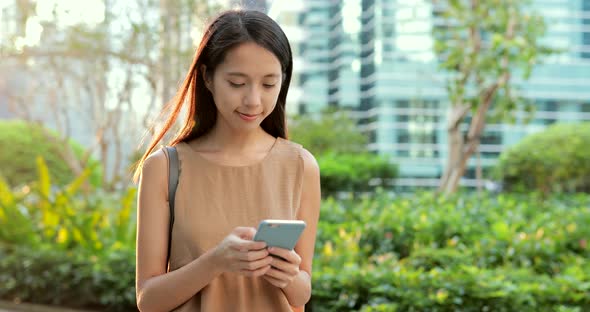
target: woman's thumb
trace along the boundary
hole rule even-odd
[[[236,235],[242,239],[248,240],[252,240],[256,232],[256,229],[252,227],[238,227],[234,229],[234,234]]]

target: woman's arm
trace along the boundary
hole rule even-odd
[[[189,299],[204,287],[220,273],[211,261],[210,252],[206,254],[182,268],[173,272],[166,274],[166,259],[168,244],[169,211],[167,198],[168,188],[167,183],[168,168],[166,155],[160,150],[151,155],[144,164],[139,185],[137,216],[136,274],[136,297],[139,310],[143,312],[160,311],[170,311]]]
[[[281,249],[270,250],[270,253],[281,257],[289,261],[286,262],[281,260],[275,259],[272,264],[275,268],[271,269],[264,277],[275,286],[280,287],[293,307],[302,307],[308,302],[311,296],[311,282],[312,262],[314,254],[314,250],[321,199],[319,167],[313,155],[304,149],[303,157],[304,169],[301,202],[297,218],[306,222],[307,226],[296,246],[294,252]]]

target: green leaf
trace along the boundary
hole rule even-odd
[[[496,237],[502,240],[506,240],[510,238],[511,234],[508,224],[502,221],[498,221],[500,222],[497,222],[492,225],[492,229]]]
[[[70,195],[72,195],[76,193],[84,183],[88,182],[89,178],[93,173],[95,168],[93,167],[95,166],[88,166],[88,167],[84,169],[82,173],[73,181],[66,187],[66,193]]]
[[[12,193],[10,188],[7,183],[1,175],[0,178],[0,213],[2,213],[2,208],[7,206],[11,206],[14,205],[15,201],[15,197]]]
[[[38,169],[39,183],[38,187],[41,194],[45,198],[49,198],[51,193],[51,184],[48,167],[45,161],[41,156],[37,156],[37,165]]]

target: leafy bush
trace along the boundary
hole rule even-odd
[[[63,185],[73,179],[73,174],[69,167],[60,154],[59,150],[63,148],[57,135],[48,130],[44,130],[41,126],[23,121],[0,121],[0,173],[10,186],[17,186],[29,183],[36,180],[36,176],[37,169],[35,160],[38,156],[42,156],[48,164],[50,174],[53,180],[56,185]],[[88,165],[95,168],[91,176],[90,181],[94,186],[99,185],[101,180],[100,172],[100,164],[96,161],[91,159]],[[84,150],[82,146],[76,142],[70,141],[70,144],[74,152],[78,157],[82,157]],[[52,138],[48,139],[45,133]]]
[[[554,192],[590,192],[590,142],[590,122],[580,124],[559,124],[553,125],[541,132],[528,136],[518,143],[501,154],[497,169],[497,173],[507,189],[523,191],[530,190],[538,190],[545,193]]]
[[[322,208],[314,264],[312,308],[314,312],[323,311],[585,311],[590,309],[590,250],[588,243],[590,232],[590,195],[555,196],[545,200],[540,194],[487,196],[463,195],[444,197],[425,193],[408,198],[392,198],[384,194],[351,201],[326,200]]]
[[[83,308],[101,309],[111,311],[135,311],[135,287],[134,289],[135,268],[133,264],[135,252],[128,248],[115,250],[97,255],[77,250],[66,251],[53,249],[48,244],[39,249],[27,247],[5,246],[0,245],[0,285],[0,298],[29,302]]]
[[[134,207],[136,190],[132,188],[118,195],[112,194],[105,194],[97,189],[87,195],[81,192],[81,187],[91,174],[91,168],[87,168],[82,174],[69,184],[61,188],[52,186],[48,168],[42,158],[38,158],[37,163],[39,167],[39,180],[31,187],[24,187],[15,192],[11,192],[8,184],[0,179],[0,237],[0,241],[5,243],[36,248],[46,244],[61,250],[69,250],[73,248],[82,248],[92,254],[103,252],[109,253],[112,246],[133,246],[135,239],[135,230]]]
[[[120,194],[105,194],[99,190],[82,193],[80,188],[91,174],[91,168],[87,169],[72,182],[60,188],[52,186],[48,168],[42,158],[37,158],[39,180],[31,186],[11,191],[6,181],[0,180],[0,286],[0,298],[38,303],[56,304],[80,307],[101,307],[113,311],[130,311],[135,306],[134,267],[136,221],[134,211],[136,190],[132,188]]]
[[[359,130],[355,120],[350,117],[345,111],[337,111],[333,110],[327,110],[318,115],[298,115],[293,117],[289,124],[289,133],[290,139],[302,145],[315,155],[319,155],[327,153],[361,153],[367,151],[368,137]]]
[[[314,312],[335,311],[588,311],[590,307],[590,226],[590,194],[560,195],[544,198],[536,193],[525,195],[457,195],[446,197],[428,193],[398,198],[378,193],[348,200],[325,199],[322,204],[314,263],[312,302],[306,306]],[[39,161],[41,179],[29,190],[10,191],[5,182],[0,185],[0,298],[117,311],[135,311],[134,250],[135,216],[133,209],[135,193],[133,188],[122,194],[80,193],[78,188],[84,176],[62,189],[51,188],[43,162]]]
[[[339,192],[364,192],[369,191],[378,186],[386,187],[390,186],[390,181],[397,176],[397,166],[390,163],[388,159],[381,156],[370,154],[346,154],[338,155],[330,153],[318,157],[318,161],[321,173],[320,177],[321,179],[322,194],[326,196],[333,195]],[[376,183],[372,184],[375,179]]]
[[[398,170],[396,165],[391,163],[384,157],[368,153],[367,149],[368,137],[359,130],[355,120],[351,118],[347,112],[329,109],[318,115],[297,115],[291,120],[289,130],[290,137],[293,141],[303,145],[307,149],[315,155],[320,166],[322,190],[323,196],[330,196],[335,195],[339,192],[367,192],[379,187],[386,187],[390,186],[389,180],[393,179],[397,176]]]

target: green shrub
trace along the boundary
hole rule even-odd
[[[330,108],[317,115],[302,115],[294,116],[290,122],[289,133],[292,140],[302,145],[316,156],[320,166],[321,176],[322,193],[325,197],[335,195],[339,192],[364,192],[371,191],[378,187],[390,187],[390,180],[397,176],[398,170],[396,164],[391,164],[387,158],[369,153],[367,146],[369,140],[366,134],[359,131],[356,121],[345,111],[340,111]]]
[[[309,114],[293,116],[289,123],[289,138],[302,145],[316,156],[327,153],[358,153],[367,152],[368,136],[360,131],[357,126],[356,120],[352,119],[346,111],[338,111],[331,108],[317,115],[313,115]]]
[[[318,156],[318,161],[321,173],[320,177],[321,179],[322,195],[327,196],[333,195],[339,192],[365,192],[373,190],[377,187],[387,187],[391,186],[390,181],[396,177],[398,169],[396,165],[390,163],[386,157],[367,153],[361,154],[335,154],[331,153]],[[377,183],[372,184],[373,180]]]
[[[314,312],[323,311],[585,311],[590,309],[590,242],[590,196],[584,194],[544,198],[538,194],[522,195],[477,196],[460,194],[450,197],[439,197],[425,192],[411,197],[395,198],[381,194],[358,200],[343,201],[325,200],[322,209],[314,263],[312,308]]]
[[[135,311],[135,290],[134,286],[135,268],[133,264],[134,250],[128,249],[113,250],[109,253],[95,255],[76,250],[66,252],[52,249],[49,244],[37,249],[28,247],[8,246],[0,246],[0,285],[0,298],[45,304],[84,308],[93,308],[111,311]]]
[[[590,192],[590,122],[580,124],[559,124],[553,125],[541,132],[528,136],[501,154],[497,168],[497,175],[503,182],[506,189],[519,191],[538,190],[545,193],[554,192]]]
[[[82,191],[81,186],[91,177],[92,171],[89,167],[79,177],[60,187],[53,185],[48,166],[40,156],[36,160],[38,180],[29,186],[12,191],[6,181],[0,179],[0,286],[0,299],[91,308],[99,307],[111,311],[135,311],[134,267],[136,222],[135,209],[136,188],[131,188],[118,194],[106,194],[99,189]]]
[[[48,164],[51,177],[56,185],[63,185],[73,179],[73,173],[58,151],[64,148],[59,144],[59,139],[52,131],[46,131],[52,136],[52,140],[47,138],[43,129],[38,125],[21,121],[0,121],[0,175],[4,177],[10,186],[14,187],[29,183],[36,180],[37,173],[36,160],[37,156],[42,156]],[[96,161],[91,159],[88,165],[95,168],[89,181],[95,186],[100,184],[101,178],[101,173],[100,164]],[[71,146],[75,154],[80,158],[84,154],[84,150],[82,146],[76,142],[70,141]]]
[[[333,311],[588,311],[590,307],[590,204],[590,194],[557,195],[545,198],[538,194],[458,195],[446,197],[429,193],[417,194],[411,197],[392,197],[382,192],[343,200],[325,199],[322,204],[315,251],[312,301],[306,306],[314,312]],[[0,299],[15,300],[117,311],[135,311],[134,282],[134,237],[136,226],[134,209],[135,188],[119,194],[85,193],[78,192],[84,176],[62,188],[52,189],[44,163],[39,160],[39,181],[28,191],[10,191],[5,182],[0,185]]]
[[[104,194],[101,190],[97,189],[90,192],[82,192],[81,187],[91,174],[91,168],[87,168],[80,176],[65,186],[60,188],[52,185],[49,170],[43,159],[37,158],[39,180],[30,187],[24,187],[15,192],[11,192],[7,183],[0,178],[0,242],[13,245],[24,245],[34,248],[47,244],[64,251],[74,248],[81,248],[92,254],[110,252],[112,247],[129,246],[133,245],[135,238],[135,229],[134,206],[136,190],[131,188],[119,194]]]

